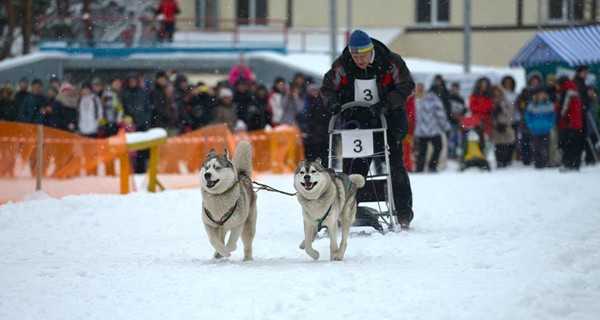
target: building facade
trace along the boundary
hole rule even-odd
[[[387,43],[391,49],[407,56],[459,63],[463,61],[463,41],[465,4],[464,0],[335,0],[339,32],[346,31],[349,17],[352,28],[381,28],[398,30],[397,36]],[[471,24],[472,28],[471,47],[471,59],[473,64],[505,66],[517,52],[537,31],[600,22],[599,0],[471,0]],[[329,30],[330,0],[179,0],[183,13],[178,17],[199,28],[226,29],[241,25],[251,27],[276,29],[280,28]],[[348,5],[353,9],[348,15]]]

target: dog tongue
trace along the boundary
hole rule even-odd
[[[311,189],[313,187],[313,183],[309,182],[305,182],[305,188],[307,189]]]

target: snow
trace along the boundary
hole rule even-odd
[[[153,128],[143,132],[136,132],[128,133],[125,135],[127,144],[132,144],[151,141],[167,137],[167,131],[163,128]]]
[[[52,59],[88,59],[92,57],[91,55],[86,55],[84,54],[76,56],[75,57],[66,53],[58,52],[35,52],[30,54],[11,58],[0,61],[0,70],[4,70],[19,67],[24,66],[41,61]]]
[[[412,230],[382,235],[370,229],[354,227],[344,262],[329,262],[328,241],[323,234],[314,246],[321,252],[321,261],[313,261],[297,247],[303,237],[301,209],[296,199],[276,193],[260,192],[258,200],[258,222],[253,262],[242,262],[241,241],[230,259],[215,261],[202,224],[201,198],[199,189],[171,190],[155,194],[141,192],[128,195],[81,195],[54,199],[41,191],[26,197],[25,201],[0,205],[0,319],[145,319],[152,318],[175,319],[301,319],[316,318],[351,319],[596,319],[600,308],[600,236],[598,232],[600,199],[597,193],[600,167],[584,167],[580,173],[560,174],[556,169],[538,170],[518,165],[505,170],[456,172],[456,164],[451,163],[451,169],[433,175],[411,174],[416,214]],[[258,56],[291,64],[299,69],[322,74],[330,67],[330,56],[325,53],[293,53],[286,56],[262,52],[247,52],[247,57]],[[464,78],[461,65],[404,57],[415,79],[428,83],[433,74],[440,73],[449,79]],[[522,69],[474,67],[472,76],[513,74],[521,87],[524,78]],[[293,191],[291,175],[263,175],[255,179],[282,190]],[[0,63],[0,69],[51,56],[65,58],[64,54],[37,53]],[[127,137],[129,143],[138,142],[153,135]],[[327,38],[315,33],[321,39],[317,47],[327,50]],[[182,59],[186,54],[178,54],[169,58]],[[385,41],[385,35],[371,33]]]
[[[147,319],[151,318],[174,319],[308,319],[313,318],[362,319],[596,319],[600,309],[600,224],[598,186],[600,167],[586,167],[577,173],[560,174],[557,169],[537,170],[519,165],[504,170],[456,172],[451,162],[451,169],[435,174],[411,174],[416,214],[412,230],[382,235],[369,229],[354,228],[344,262],[330,262],[327,238],[316,239],[316,247],[321,253],[321,260],[314,262],[297,247],[303,237],[301,209],[295,198],[275,193],[259,192],[257,233],[254,245],[254,262],[242,262],[241,243],[230,259],[215,261],[201,221],[201,198],[199,189],[170,191],[154,194],[142,192],[129,195],[89,195],[50,199],[40,194],[29,201],[0,205],[0,319]],[[255,179],[285,191],[293,191],[291,175],[264,175]]]

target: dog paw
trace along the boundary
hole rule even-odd
[[[315,261],[319,259],[320,255],[318,251],[314,250],[310,251],[311,250],[308,250],[306,251],[309,256],[314,260],[315,260]]]
[[[215,251],[214,256],[214,258],[219,259],[226,257],[230,257],[231,255],[231,253],[230,252],[220,253],[217,251]]]
[[[237,249],[237,245],[235,244],[231,246],[226,246],[227,248],[228,249],[232,252],[236,250]]]
[[[244,261],[253,261],[253,257],[251,256],[245,256],[243,260]]]
[[[305,242],[304,240],[300,243],[299,248],[302,250],[306,249],[305,248]]]

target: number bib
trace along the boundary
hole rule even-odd
[[[354,96],[355,101],[363,101],[372,104],[379,102],[379,96],[377,86],[376,79],[364,80],[354,79],[355,98]]]
[[[374,154],[373,133],[369,130],[350,130],[342,132],[341,136],[342,140],[342,156],[345,158],[350,158],[365,157],[370,156]]]

